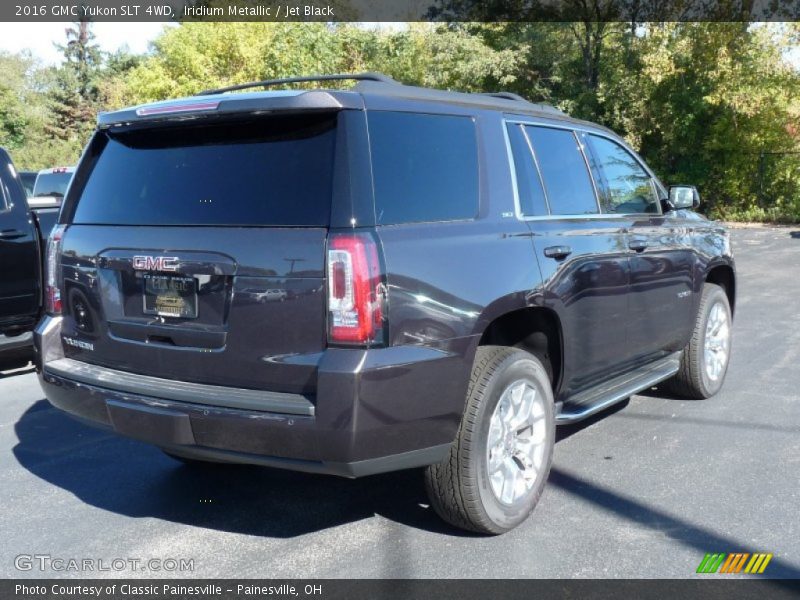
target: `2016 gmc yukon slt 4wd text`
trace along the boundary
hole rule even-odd
[[[452,524],[479,532],[502,533],[523,521],[539,499],[552,461],[555,425],[577,421],[661,381],[684,396],[703,399],[719,391],[728,365],[736,281],[728,236],[720,226],[696,214],[697,192],[689,186],[664,187],[638,156],[613,132],[510,94],[466,94],[407,87],[377,73],[300,79],[357,79],[357,86],[344,90],[251,91],[295,80],[261,82],[104,114],[76,172],[49,247],[48,312],[35,333],[43,389],[52,404],[84,420],[151,443],[184,461],[238,462],[354,477],[404,468],[427,467],[425,479],[434,509]]]

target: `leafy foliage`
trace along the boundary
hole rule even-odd
[[[394,32],[367,30],[351,25],[330,26],[323,23],[187,23],[181,27],[168,30],[154,44],[155,52],[127,75],[125,85],[128,93],[119,99],[119,106],[196,93],[200,90],[239,83],[306,74],[380,70],[406,83],[471,90],[482,89],[486,78],[492,77],[501,82],[513,81],[515,51],[490,49],[480,39],[460,29],[412,24],[405,30]]]
[[[569,0],[573,21],[412,24],[392,29],[320,23],[229,23],[191,22],[163,30],[145,56],[123,52],[102,56],[94,45],[89,24],[77,24],[68,30],[64,64],[57,68],[42,69],[28,56],[0,54],[0,67],[6,75],[0,83],[0,143],[13,151],[22,168],[74,163],[93,126],[95,111],[192,94],[204,89],[250,81],[314,73],[381,71],[404,83],[469,91],[510,90],[536,101],[551,102],[573,115],[607,125],[627,138],[667,183],[692,183],[699,186],[707,213],[717,217],[800,222],[800,73],[786,58],[792,48],[800,56],[798,24],[727,22],[642,22],[647,18],[689,8],[690,1],[643,3],[631,0]],[[476,3],[470,0],[441,3],[443,15],[449,10],[503,9],[515,13],[534,5],[545,11],[549,3]],[[596,15],[614,10],[630,17],[631,21],[598,22]],[[348,0],[338,0],[345,10]]]

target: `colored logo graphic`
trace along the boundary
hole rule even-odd
[[[711,574],[709,573],[730,574],[746,573],[749,574],[759,574],[763,573],[773,556],[773,553],[756,553],[752,554],[746,553],[707,553],[704,557],[697,569],[696,573]]]

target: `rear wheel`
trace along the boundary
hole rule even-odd
[[[527,518],[539,500],[550,469],[554,442],[553,396],[546,370],[536,357],[519,349],[494,346],[485,346],[478,349],[468,392],[466,408],[456,440],[448,456],[442,463],[428,467],[425,476],[426,486],[433,508],[444,520],[458,527],[482,533],[499,534],[514,528]]]
[[[730,358],[732,321],[730,307],[726,293],[720,286],[705,282],[692,337],[683,351],[680,368],[677,374],[664,385],[666,389],[680,396],[692,399],[705,399],[717,393],[723,384]]]

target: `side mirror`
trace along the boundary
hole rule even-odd
[[[669,187],[669,193],[668,204],[670,209],[675,210],[697,208],[700,204],[700,196],[695,186],[683,185],[673,185]]]

